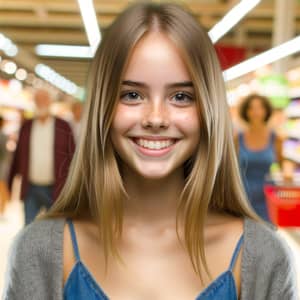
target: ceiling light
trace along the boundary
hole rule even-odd
[[[0,33],[0,50],[4,51],[4,53],[8,56],[13,56],[17,55],[18,51],[18,49],[16,45],[8,38],[4,35]]]
[[[21,68],[17,70],[15,76],[18,80],[22,81],[26,79],[27,77],[27,71],[24,69]]]
[[[299,36],[271,49],[260,54],[243,62],[236,65],[224,71],[223,73],[225,81],[229,81],[239,77],[255,70],[261,67],[266,65],[297,52],[300,50],[300,34]]]
[[[22,86],[21,82],[15,79],[13,79],[9,81],[9,89],[14,92],[17,93],[18,93],[22,90]]]
[[[9,61],[5,63],[3,67],[3,71],[10,75],[15,73],[17,69],[17,67],[15,63],[10,61]]]
[[[5,54],[8,56],[13,57],[17,55],[18,51],[18,49],[16,45],[12,44],[11,44],[6,48],[8,49],[4,50]]]
[[[94,54],[100,42],[101,38],[101,34],[99,28],[95,9],[92,0],[77,0],[79,5],[85,28],[85,29],[89,43],[91,48],[92,54]]]
[[[42,44],[36,46],[35,50],[37,55],[42,56],[66,57],[73,58],[92,58],[93,54],[90,47],[86,46],[80,46],[64,45]]]
[[[61,90],[67,93],[72,95],[76,95],[78,87],[77,85],[63,76],[52,69],[48,66],[43,64],[37,64],[35,68],[35,72],[42,78],[49,82]]]
[[[261,0],[242,0],[242,1],[231,9],[208,33],[213,43],[215,43],[240,21],[243,17],[257,5]]]
[[[90,47],[81,46],[61,45],[38,45],[36,48],[36,53],[41,56],[67,57],[74,58],[92,58],[101,40],[101,33],[99,29],[97,17],[95,9],[92,0],[77,0],[79,5],[80,10],[85,28]]]

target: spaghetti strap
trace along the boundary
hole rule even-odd
[[[240,131],[238,134],[238,141],[239,145],[244,146],[244,139],[243,132]]]
[[[233,255],[231,260],[229,269],[232,271],[236,261],[241,247],[244,239],[244,235],[242,235],[239,240],[234,251]]]
[[[270,142],[273,147],[274,142],[275,144],[276,139],[276,135],[274,131],[272,131],[270,135]]]
[[[72,221],[73,220],[67,219],[67,223],[68,223],[71,236],[73,248],[76,260],[76,261],[80,261],[80,257],[78,244],[77,242],[75,230],[74,225]]]

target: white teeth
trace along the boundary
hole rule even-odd
[[[173,140],[155,141],[151,141],[143,139],[137,139],[136,141],[138,145],[142,146],[142,147],[154,150],[158,150],[169,147],[170,146],[176,142]]]

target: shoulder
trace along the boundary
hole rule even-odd
[[[31,125],[34,121],[36,119],[32,118],[34,119],[25,119],[22,124],[22,127],[26,127]]]
[[[283,143],[284,139],[285,140],[284,136],[283,136],[280,134],[279,134],[273,130],[270,133],[272,141],[277,144],[279,144]]]
[[[249,254],[259,257],[263,256],[267,254],[269,261],[276,257],[276,262],[279,257],[286,258],[290,251],[288,247],[281,237],[279,236],[277,231],[275,227],[249,219],[245,219],[245,246],[247,246],[247,251],[249,251]]]
[[[6,142],[8,138],[7,135],[0,131],[0,141],[2,142]]]
[[[70,124],[66,121],[62,119],[55,117],[55,131],[62,137],[73,137],[73,133]]]
[[[234,133],[234,140],[240,142],[240,141],[243,137],[245,133],[245,132],[240,130]]]
[[[243,134],[244,134],[243,131],[239,131],[241,130],[234,132],[233,138],[234,140],[235,147],[237,151],[239,150]]]
[[[32,119],[27,119],[29,120],[25,120],[22,124],[20,129],[20,133],[21,132],[25,130],[29,130],[30,129],[32,125],[34,120]]]
[[[273,227],[246,218],[244,230],[244,245],[242,263],[242,275],[243,279],[242,284],[242,292],[248,296],[241,299],[286,299],[291,300],[297,299],[296,281],[296,277],[292,255],[291,251],[286,243]]]
[[[56,245],[55,241],[62,239],[62,235],[65,220],[61,218],[59,219],[53,219],[37,220],[20,231],[13,242],[13,246],[26,255],[26,251],[32,252],[32,250],[36,252],[40,251],[48,247],[53,243]]]
[[[62,276],[62,253],[63,241],[64,219],[50,219],[48,220],[38,220],[27,226],[16,236],[10,249],[8,264],[6,273],[4,295],[9,299],[19,299],[17,295],[26,295],[28,299],[39,299],[34,295],[39,295],[44,298],[50,291],[59,290]]]
[[[64,128],[70,128],[70,126],[68,122],[60,118],[56,117],[54,118],[56,126]]]
[[[51,219],[47,220],[38,220],[27,226],[22,230],[19,233],[14,240],[11,248],[10,257],[10,261],[15,267],[28,265],[33,262],[33,257],[37,260],[41,260],[45,261],[45,259],[49,258],[59,257],[59,253],[62,249],[62,244],[64,225],[64,219]]]

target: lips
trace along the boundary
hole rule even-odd
[[[137,138],[135,138],[133,139],[136,144],[146,149],[153,150],[160,150],[168,148],[174,144],[176,143],[176,139],[153,139]]]

